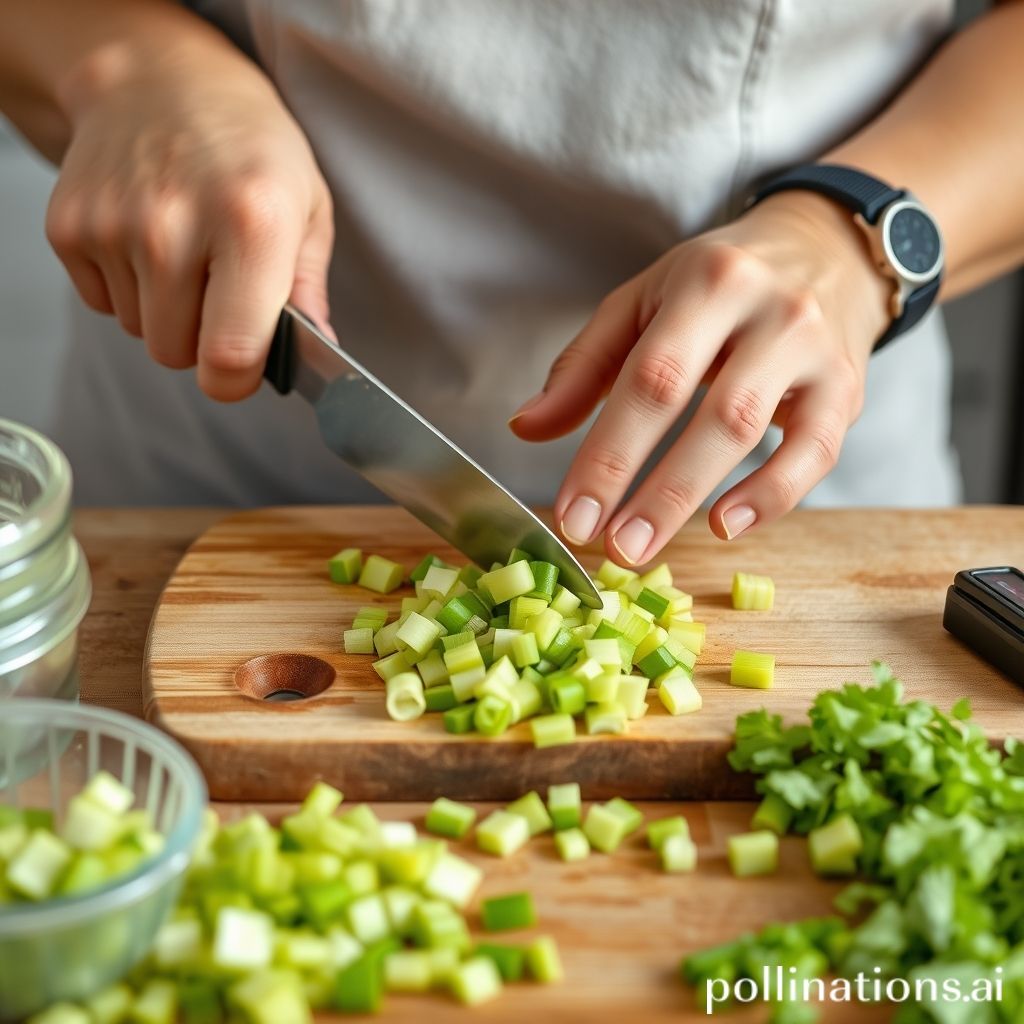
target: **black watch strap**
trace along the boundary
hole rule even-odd
[[[854,168],[838,165],[804,165],[769,180],[753,197],[751,205],[777,192],[793,189],[808,189],[819,192],[840,203],[855,213],[860,213],[868,223],[875,224],[884,207],[906,195],[905,191],[894,189],[882,182]]]
[[[939,290],[942,279],[940,275],[933,280],[918,288],[906,298],[901,316],[891,322],[890,326],[874,345],[873,351],[876,352],[898,336],[906,332],[923,318],[930,308]]]

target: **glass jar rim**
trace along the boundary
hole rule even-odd
[[[18,518],[0,524],[0,566],[19,560],[34,551],[62,527],[68,516],[71,496],[71,469],[66,457],[56,444],[34,429],[7,419],[0,418],[0,448],[7,437],[29,445],[43,467],[40,492]]]

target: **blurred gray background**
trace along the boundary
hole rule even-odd
[[[0,415],[47,430],[55,400],[55,383],[67,336],[67,311],[71,293],[61,268],[43,235],[44,213],[56,173],[22,144],[0,119],[0,314],[4,328],[0,337]],[[955,366],[953,438],[961,457],[968,502],[1024,502],[1024,370],[1024,277],[1017,273],[946,307],[947,320],[953,341]]]

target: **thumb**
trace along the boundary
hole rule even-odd
[[[334,231],[333,215],[329,199],[324,198],[314,210],[296,257],[295,273],[289,301],[313,320],[333,338],[334,333],[330,326],[330,307],[328,293],[328,272],[333,251]]]
[[[509,421],[509,427],[520,438],[530,441],[545,441],[570,433],[584,422],[600,400],[608,393],[637,337],[636,291],[631,282],[610,293],[602,301],[587,324],[555,360],[542,391],[522,405]]]

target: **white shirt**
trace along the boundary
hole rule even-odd
[[[345,347],[526,501],[550,503],[583,433],[546,445],[529,445],[510,434],[506,418],[542,385],[549,365],[608,291],[649,264],[673,244],[733,217],[758,177],[816,156],[863,124],[901,85],[948,30],[953,0],[563,0],[215,0],[194,5],[254,53],[307,133],[335,198],[337,238],[330,285],[334,325]],[[295,395],[283,400],[267,388],[242,405],[220,406],[199,394],[192,373],[175,374],[150,363],[140,342],[121,337],[114,323],[78,308],[76,344],[68,366],[57,436],[75,465],[79,502],[267,504],[276,502],[374,500],[376,493],[321,446],[312,414]],[[871,361],[865,412],[849,434],[837,469],[811,493],[811,504],[944,504],[957,500],[959,484],[949,439],[950,361],[940,314],[935,314]],[[774,430],[753,458],[760,462],[778,439]]]

